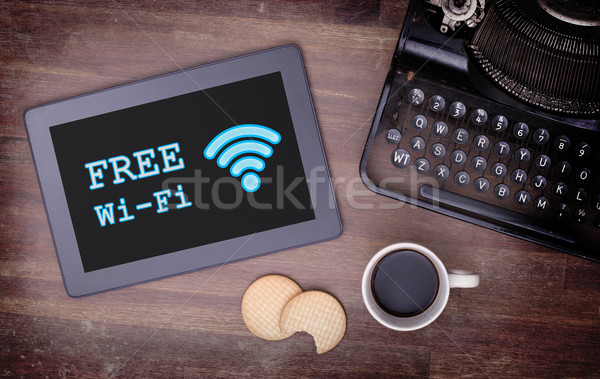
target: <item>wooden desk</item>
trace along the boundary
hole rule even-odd
[[[495,377],[600,376],[600,265],[409,206],[398,207],[394,201],[368,192],[358,177],[358,164],[408,4],[394,0],[346,1],[144,1],[7,1],[0,3],[0,376],[101,377],[283,377],[458,376]],[[289,42],[301,46],[344,226],[344,234],[336,240],[84,298],[72,299],[64,291],[22,119],[23,111],[28,107]],[[452,291],[447,309],[432,326],[413,332],[394,332],[378,324],[365,309],[360,292],[361,275],[370,257],[387,244],[406,240],[424,244],[439,254],[447,266],[472,270],[481,274],[481,285],[476,289]],[[347,315],[347,332],[341,343],[329,353],[316,355],[311,336],[303,333],[279,342],[268,342],[252,336],[241,319],[240,304],[243,293],[252,280],[271,272],[293,277],[304,289],[321,289],[333,294],[343,305]]]

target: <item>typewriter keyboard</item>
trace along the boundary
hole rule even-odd
[[[397,79],[393,85],[375,135],[366,168],[370,180],[383,191],[403,200],[555,248],[595,259],[600,259],[600,145],[598,132],[579,128],[574,124],[566,124],[485,100],[423,79],[403,81]]]

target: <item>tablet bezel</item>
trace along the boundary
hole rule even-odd
[[[236,261],[335,238],[341,234],[342,228],[311,97],[300,51],[294,44],[275,48],[192,68],[28,109],[24,117],[43,198],[66,291],[70,296],[77,297]],[[176,96],[264,75],[280,71],[287,97],[304,171],[307,176],[315,216],[313,220],[235,238],[88,272],[84,272],[50,133],[53,126]]]

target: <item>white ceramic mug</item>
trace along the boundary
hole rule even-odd
[[[447,270],[441,260],[430,250],[423,246],[412,243],[398,243],[386,247],[373,256],[364,272],[362,282],[362,291],[363,299],[368,310],[375,319],[383,325],[394,330],[409,331],[421,328],[433,322],[443,311],[448,301],[450,288],[470,288],[477,287],[479,283],[479,276],[471,272],[462,270]],[[435,269],[437,276],[437,292],[434,299],[424,310],[420,310],[417,314],[406,316],[395,315],[383,309],[375,298],[372,281],[374,272],[378,264],[390,254],[407,250],[419,253],[428,259]],[[399,286],[398,291],[405,291]]]

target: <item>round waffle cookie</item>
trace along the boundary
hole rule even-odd
[[[258,279],[249,286],[243,297],[241,307],[243,319],[248,329],[255,335],[260,338],[272,341],[284,339],[294,334],[294,331],[288,332],[283,332],[280,328],[280,317],[285,306],[291,299],[302,292],[300,286],[290,279],[284,276],[278,275],[267,275]]]
[[[307,291],[296,296],[288,302],[283,311],[281,318],[280,324],[282,332],[287,333],[292,333],[298,331],[303,331],[309,333],[314,339],[318,354],[324,353],[334,348],[341,340],[345,334],[346,324],[346,319],[344,311],[339,302],[332,296],[326,293],[319,291]]]

